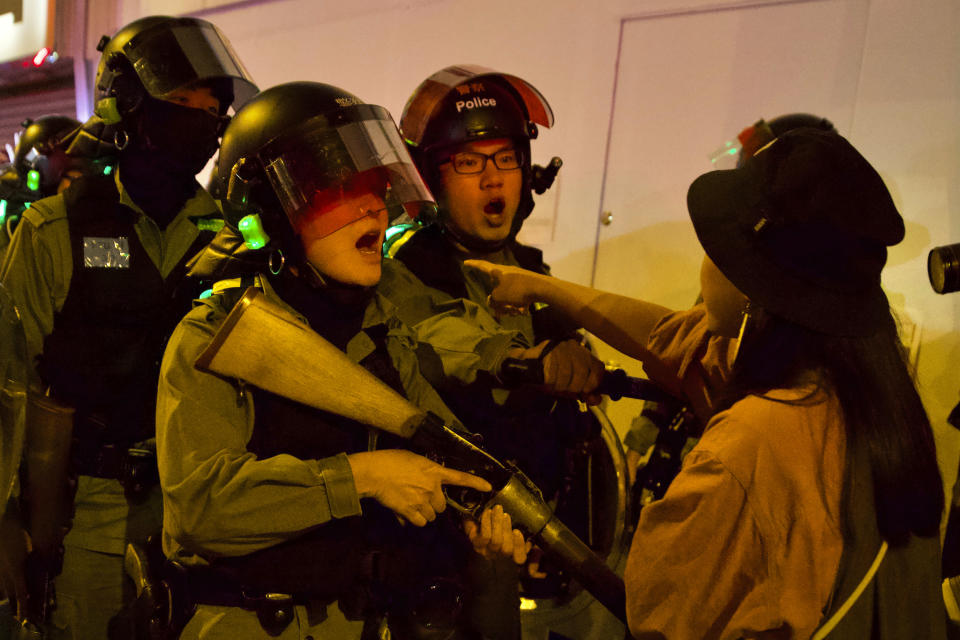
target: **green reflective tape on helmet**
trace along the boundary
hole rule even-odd
[[[262,222],[258,214],[250,214],[245,216],[239,221],[238,228],[241,233],[248,248],[254,250],[264,247],[270,240],[270,238],[263,228]]]
[[[213,295],[213,289],[207,289],[200,294],[199,297],[201,300],[209,298]]]
[[[7,201],[4,199],[0,199],[0,225],[5,224],[7,212]]]
[[[27,177],[27,188],[32,191],[38,191],[40,184],[40,173],[36,170],[29,170]]]
[[[103,169],[103,175],[111,175],[113,171],[113,166],[111,165],[106,165]]]

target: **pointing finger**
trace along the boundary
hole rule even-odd
[[[492,487],[489,482],[477,476],[461,471],[447,467],[440,467],[437,472],[441,483],[473,488],[482,492],[488,492],[492,491]]]

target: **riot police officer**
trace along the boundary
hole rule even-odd
[[[51,618],[56,627],[68,627],[73,638],[104,638],[110,617],[120,608],[122,597],[122,556],[125,540],[146,536],[159,528],[159,494],[149,477],[157,475],[151,449],[157,374],[164,341],[194,296],[182,283],[186,260],[211,238],[221,216],[216,204],[194,179],[216,149],[228,108],[247,99],[256,89],[224,37],[212,24],[200,19],[153,16],[136,20],[101,42],[95,92],[97,131],[113,134],[106,142],[114,146],[118,167],[112,174],[79,179],[61,194],[31,204],[18,227],[0,271],[0,281],[7,287],[23,319],[29,386],[27,433],[34,433],[36,424],[55,424],[54,433],[68,434],[70,474],[76,478],[72,525],[64,540],[63,570],[56,582],[57,602]],[[42,584],[58,573],[57,549],[68,517],[61,513],[40,515],[36,510],[69,503],[69,499],[38,500],[41,481],[25,483],[22,493],[30,504],[27,528],[40,561]],[[34,595],[19,605],[41,623],[46,606]],[[61,469],[51,469],[39,478],[61,478]],[[21,477],[36,478],[34,464]]]
[[[548,188],[561,162],[555,158],[549,170],[531,164],[531,141],[538,137],[539,127],[551,127],[555,119],[549,103],[535,87],[519,77],[479,66],[467,65],[443,68],[424,81],[409,98],[400,121],[400,129],[422,176],[437,198],[439,210],[434,218],[420,217],[411,229],[394,238],[386,254],[400,261],[429,286],[488,308],[489,279],[462,264],[467,259],[480,257],[493,263],[521,266],[542,273],[550,273],[539,249],[518,242],[517,235],[534,206],[533,194]],[[597,515],[585,506],[599,503],[586,494],[591,455],[608,457],[596,414],[583,410],[574,399],[556,399],[528,389],[515,390],[504,399],[488,378],[462,389],[441,385],[443,398],[471,429],[483,433],[488,447],[496,454],[516,461],[551,498],[557,500],[560,517],[586,539]],[[562,352],[567,365],[562,371],[547,366],[544,374],[574,392],[592,389],[588,380],[602,371],[602,364],[581,345],[577,327],[556,316],[549,308],[539,308],[528,314],[500,317],[502,327],[518,331],[547,354]],[[525,581],[532,596],[565,592],[564,577],[553,573],[545,579]],[[601,524],[609,552],[618,546],[615,533]],[[616,487],[605,487],[597,491],[616,492]]]
[[[540,250],[517,242],[516,235],[533,208],[534,168],[530,159],[530,141],[538,136],[538,125],[549,127],[553,124],[553,114],[548,103],[532,85],[517,77],[477,66],[455,66],[438,71],[420,85],[408,101],[399,125],[417,167],[439,202],[437,216],[421,216],[409,231],[393,238],[386,254],[404,263],[423,282],[456,298],[466,298],[482,306],[487,304],[488,280],[461,265],[464,259],[480,257],[496,263],[521,265],[543,273],[548,271]],[[570,355],[565,370],[544,372],[546,377],[558,378],[558,390],[582,391],[590,386],[583,382],[598,371],[599,362],[578,346],[576,328],[559,320],[547,308],[530,315],[500,318],[503,327],[519,331],[532,344],[545,344],[545,351],[558,349]],[[453,402],[476,409],[477,397],[458,399]],[[506,438],[513,441],[519,435],[510,433]],[[539,463],[531,460],[530,469]]]
[[[95,160],[75,149],[68,152],[63,140],[80,127],[80,122],[67,116],[46,115],[23,121],[23,128],[15,148],[13,162],[0,173],[0,255],[0,262],[24,208],[34,201],[58,193],[66,188],[73,179],[85,174],[102,173],[110,164],[106,158]]]
[[[382,266],[380,252],[389,216],[434,207],[387,111],[338,88],[319,83],[299,82],[276,86],[261,93],[238,112],[226,131],[218,164],[227,192],[227,225],[197,260],[190,272],[215,281],[212,291],[184,318],[171,338],[164,357],[158,395],[158,452],[164,500],[163,544],[166,555],[181,566],[188,607],[198,605],[181,638],[230,637],[337,638],[378,637],[388,623],[395,637],[408,637],[414,628],[444,637],[514,638],[519,631],[513,560],[523,561],[523,539],[503,513],[491,513],[473,537],[475,547],[494,561],[482,561],[445,507],[443,483],[490,490],[485,480],[440,465],[400,448],[401,443],[375,439],[361,423],[286,399],[249,383],[197,370],[194,364],[234,305],[251,285],[421,408],[434,411],[452,425],[459,424],[420,373],[416,353],[431,349],[401,319],[380,285],[418,297],[423,286],[397,265]],[[398,518],[415,526],[398,526]]]

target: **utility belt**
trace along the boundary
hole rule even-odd
[[[256,613],[259,623],[269,636],[279,635],[294,620],[294,606],[299,605],[311,607],[324,606],[330,603],[309,594],[295,594],[271,592],[239,584],[229,575],[216,570],[202,567],[186,567],[174,562],[168,562],[166,571],[172,605],[179,606],[184,624],[198,605],[207,605],[239,608]]]
[[[312,612],[325,611],[327,606],[336,601],[347,619],[364,621],[361,640],[379,640],[392,637],[398,640],[460,639],[457,627],[465,596],[462,583],[442,577],[413,587],[401,604],[384,597],[369,585],[338,596],[320,593],[284,593],[269,591],[239,583],[231,572],[209,567],[187,567],[174,561],[162,561],[157,544],[152,550],[132,544],[128,546],[125,569],[136,586],[137,600],[124,611],[126,626],[117,626],[111,631],[110,639],[169,640],[177,638],[199,605],[234,607],[255,613],[264,632],[271,637],[279,636],[295,618],[294,607],[300,605]],[[377,553],[367,557],[367,569],[375,571]]]
[[[75,474],[101,478],[118,480],[124,488],[125,495],[130,502],[141,502],[154,486],[159,485],[159,477],[156,452],[152,447],[141,444],[130,446],[110,443],[92,447],[75,444],[74,450],[80,449],[72,456],[71,467]]]
[[[141,502],[159,482],[159,476],[155,446],[152,440],[130,441],[116,435],[117,430],[109,426],[107,421],[100,414],[78,412],[75,419],[70,465],[72,474],[118,480],[124,488],[127,499],[134,503]],[[152,437],[152,429],[135,429],[134,433],[142,433],[141,437]]]
[[[182,576],[178,583],[185,592],[185,599],[191,612],[196,605],[206,605],[236,607],[255,613],[261,626],[269,636],[280,635],[294,619],[294,606],[301,605],[316,611],[336,601],[347,619],[364,621],[363,639],[371,638],[392,637],[398,640],[424,640],[435,638],[459,638],[456,629],[465,598],[464,586],[455,580],[442,576],[418,585],[411,585],[411,592],[403,598],[403,606],[368,584],[335,598],[325,594],[305,594],[270,592],[237,584],[229,577],[206,568],[179,568]],[[391,634],[383,636],[383,629],[389,627]],[[376,565],[374,553],[368,561]]]

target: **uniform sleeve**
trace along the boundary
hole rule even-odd
[[[420,345],[418,349],[425,372],[432,382],[442,384],[452,380],[464,385],[473,384],[480,372],[495,374],[510,350],[515,348],[524,349],[529,346],[518,332],[505,330],[482,308],[467,299],[456,299],[436,306],[436,315],[425,319],[411,327]]]
[[[351,470],[345,454],[319,460],[301,460],[285,454],[261,460],[245,449],[253,431],[254,413],[249,393],[240,398],[238,387],[224,379],[194,369],[193,362],[212,337],[215,313],[203,305],[194,309],[176,329],[165,353],[159,384],[157,410],[158,459],[164,499],[164,531],[188,551],[207,557],[245,554],[288,540],[332,519],[359,515],[361,510]]]
[[[625,572],[627,614],[630,631],[637,640],[669,639],[676,640],[736,639],[751,636],[749,630],[769,629],[770,609],[764,589],[768,574],[767,549],[744,490],[718,460],[707,452],[695,450],[685,459],[683,471],[674,480],[664,498],[644,508],[631,547]]]
[[[442,419],[444,423],[456,429],[463,429],[462,423],[447,406],[436,391],[425,378],[420,369],[419,360],[406,340],[393,340],[388,343],[388,352],[400,376],[405,396],[410,402],[422,410],[432,412]]]
[[[443,292],[426,286],[396,260],[384,260],[384,278],[379,289],[395,307],[397,316],[412,330],[418,343],[418,355],[424,376],[435,386],[443,386],[452,380],[465,385],[473,383],[480,372],[496,372],[510,349],[531,347],[519,332],[504,329],[487,311],[470,300],[451,297]]]
[[[46,199],[35,203],[26,211],[14,234],[0,269],[0,281],[7,290],[19,311],[26,344],[25,363],[28,380],[33,388],[40,389],[41,383],[36,368],[36,358],[42,351],[44,339],[52,332],[55,314],[65,302],[72,273],[72,260],[66,216],[55,216],[52,206],[54,199]]]

